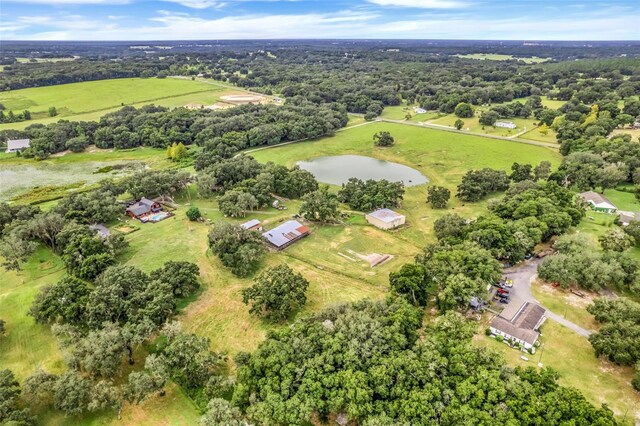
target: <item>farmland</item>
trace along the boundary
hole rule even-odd
[[[532,64],[545,62],[550,60],[550,58],[543,58],[535,56],[529,57],[515,57],[511,55],[499,54],[474,53],[474,54],[464,54],[454,55],[463,58],[467,59],[488,60],[497,61],[512,60],[516,59],[524,62],[528,64]]]
[[[0,129],[20,129],[35,123],[49,123],[64,119],[82,121],[97,120],[106,113],[115,111],[125,105],[139,107],[150,103],[170,107],[182,106],[192,103],[210,105],[219,101],[221,96],[235,91],[219,83],[211,84],[200,80],[196,81],[175,78],[157,79],[128,78],[124,79],[103,80],[44,87],[24,89],[0,93],[0,103],[9,111],[20,113],[24,110],[29,110],[32,115],[32,120],[16,123],[5,123],[0,125]],[[48,114],[49,107],[56,107],[58,115],[50,118]]]
[[[401,212],[407,215],[409,226],[399,231],[385,232],[367,225],[360,213],[354,213],[343,225],[313,226],[311,235],[284,251],[270,254],[264,260],[260,270],[284,262],[309,279],[308,302],[301,314],[316,312],[334,303],[369,298],[382,298],[387,292],[388,274],[410,260],[428,241],[433,241],[432,222],[448,210],[434,211],[425,204],[425,190],[423,186],[408,188]],[[223,219],[215,201],[199,198],[192,187],[177,199],[179,206],[174,217],[155,224],[142,224],[139,230],[126,236],[131,246],[123,257],[125,262],[148,272],[169,260],[187,260],[197,262],[201,271],[203,287],[197,298],[182,308],[178,317],[185,329],[210,338],[213,350],[233,355],[241,351],[253,351],[272,326],[250,315],[241,300],[240,290],[250,285],[251,280],[234,277],[207,248],[206,237],[209,228],[206,224],[189,222],[184,213],[189,206],[196,206],[212,221]],[[435,182],[454,190],[462,175],[469,168],[492,167],[508,169],[515,155],[522,162],[536,163],[547,159],[557,166],[560,157],[554,150],[522,144],[387,123],[375,123],[340,132],[334,137],[257,151],[253,155],[261,162],[271,161],[292,166],[296,161],[323,155],[360,154],[397,162],[416,168]],[[0,363],[9,367],[22,379],[31,374],[36,365],[53,372],[60,372],[64,367],[62,356],[47,326],[36,325],[26,313],[37,291],[44,285],[54,283],[64,272],[60,259],[41,247],[19,274],[2,272],[3,279],[0,285],[0,308],[11,332],[0,344]],[[174,385],[164,399],[155,398],[140,406],[125,406],[121,416],[125,423],[156,424],[160,418],[175,424],[192,423],[197,414],[182,391]],[[170,164],[159,151],[143,148],[129,151],[102,151],[63,155],[46,161],[53,165],[70,165],[93,161],[156,159],[150,163],[156,169]],[[261,219],[268,230],[298,211],[299,202],[290,202],[286,211],[270,209],[249,214],[246,219],[232,219],[238,223],[251,218]],[[485,211],[485,203],[463,203],[453,198],[448,209],[473,218]],[[372,134],[382,129],[390,131],[396,139],[396,146],[388,149],[373,149]],[[356,256],[373,253],[390,254],[392,259],[374,268]],[[55,412],[41,412],[41,418],[49,424],[74,424],[77,418],[65,418]],[[116,420],[114,416],[105,414],[83,419],[93,424],[107,424]],[[0,164],[24,161],[7,155]]]

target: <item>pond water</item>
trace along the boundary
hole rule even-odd
[[[58,164],[46,161],[38,162],[34,160],[32,164],[0,164],[0,201],[6,201],[19,194],[27,191],[34,187],[41,186],[62,185],[83,182],[87,184],[92,184],[109,177],[122,176],[145,167],[142,162],[85,162]]]
[[[401,181],[408,187],[423,184],[429,182],[428,178],[413,168],[400,164],[377,159],[371,157],[355,155],[341,155],[337,156],[331,156],[319,157],[309,161],[300,161],[296,164],[301,168],[310,172],[315,176],[318,181],[331,184],[340,185],[347,182],[349,178],[357,178],[363,180],[371,179],[378,180],[385,179],[392,182]]]

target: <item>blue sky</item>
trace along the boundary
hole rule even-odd
[[[640,0],[554,0],[336,0],[153,0],[0,0],[0,40],[157,40],[224,39],[313,38],[375,38],[560,40],[640,40]]]

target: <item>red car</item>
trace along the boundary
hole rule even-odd
[[[509,294],[509,291],[505,289],[499,289],[498,288],[497,293],[507,295]]]

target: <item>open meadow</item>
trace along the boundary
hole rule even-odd
[[[453,56],[455,56],[466,59],[490,60],[497,61],[512,60],[516,59],[524,62],[528,64],[540,63],[545,62],[550,60],[550,58],[543,58],[535,56],[527,57],[516,57],[511,55],[503,54],[473,53],[475,54],[458,54]]]
[[[133,106],[138,107],[148,104],[153,104],[170,107],[184,106],[188,104],[211,105],[220,101],[221,95],[238,93],[238,89],[218,83],[212,83],[201,80],[170,78],[161,79],[155,78],[126,78],[119,79],[92,81],[9,91],[0,93],[0,103],[6,107],[5,113],[13,110],[16,114],[28,109],[32,115],[32,120],[15,123],[0,123],[0,129],[21,129],[31,124],[38,123],[46,124],[63,119],[82,121],[97,120],[104,114],[118,110],[123,106]],[[50,118],[48,112],[50,107],[55,107],[58,115]]]

